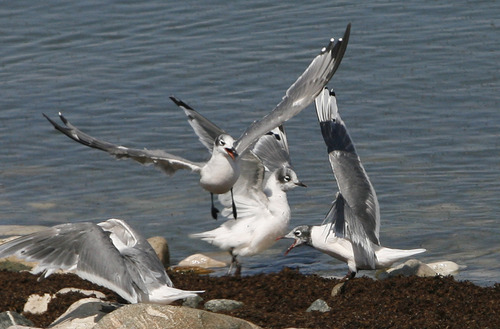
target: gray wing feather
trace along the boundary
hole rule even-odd
[[[267,207],[268,201],[267,197],[263,191],[263,182],[265,178],[265,169],[261,161],[251,152],[247,152],[240,158],[240,175],[233,187],[233,194],[235,203],[238,209],[238,221],[244,218],[255,214],[255,209]],[[221,215],[232,219],[232,207],[231,194],[228,193],[218,195],[220,203],[225,207]]]
[[[236,145],[236,150],[241,154],[253,144],[259,137],[288,120],[296,115],[311,103],[321,91],[331,78],[339,66],[346,49],[350,32],[350,24],[348,24],[343,37],[335,41],[332,39],[327,47],[323,48],[319,55],[315,58],[304,72],[291,86],[287,91],[281,102],[267,115],[260,120],[253,123],[242,135],[239,139]]]
[[[330,163],[338,185],[339,189],[360,225],[351,225],[354,234],[360,235],[365,233],[371,242],[380,246],[379,236],[380,224],[380,217],[378,201],[375,191],[356,152],[346,127],[338,112],[335,95],[325,90],[318,97],[316,104],[317,112],[323,137],[328,149]]]
[[[226,132],[220,128],[211,121],[207,119],[181,100],[180,100],[172,96],[169,98],[178,106],[184,111],[188,118],[189,123],[199,138],[200,141],[212,152],[213,147],[215,139]]]
[[[70,123],[62,114],[58,114],[60,118],[65,125],[65,128],[52,120],[47,115],[43,114],[48,121],[54,126],[54,128],[80,144],[107,152],[119,159],[126,158],[132,159],[144,165],[153,164],[169,175],[180,169],[188,169],[196,172],[200,171],[203,164],[190,161],[178,156],[170,154],[161,150],[145,150],[129,148],[117,145],[97,139],[81,131]]]
[[[0,246],[0,257],[6,257],[12,255],[25,260],[39,262],[37,267],[33,268],[33,273],[45,272],[44,276],[48,276],[57,270],[76,270],[76,274],[83,278],[113,290],[132,303],[137,301],[137,294],[133,287],[133,281],[128,272],[123,259],[118,251],[113,245],[107,234],[95,224],[89,223],[78,223],[74,224],[63,224],[10,241]]]
[[[266,134],[260,137],[252,149],[252,151],[262,162],[267,170],[267,171],[272,172],[281,167],[291,167],[291,162],[286,134],[283,125],[278,126]]]
[[[368,268],[375,269],[376,263],[376,256],[372,246],[371,240],[362,226],[361,222],[357,218],[355,213],[341,193],[337,193],[337,196],[330,210],[326,216],[323,224],[330,224],[330,233],[334,233],[336,237],[348,239],[352,244],[357,268]]]
[[[110,236],[111,240],[118,239],[128,248],[118,249],[127,262],[134,264],[134,266],[128,266],[129,270],[136,270],[136,275],[132,277],[141,277],[143,283],[148,283],[148,287],[142,287],[141,290],[146,291],[146,289],[151,290],[152,286],[168,285],[169,287],[173,287],[173,283],[166,273],[163,265],[160,261],[156,253],[147,240],[124,221],[119,219],[111,219],[98,224],[105,231],[110,232]]]

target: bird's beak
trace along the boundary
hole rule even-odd
[[[302,244],[302,240],[296,238],[292,231],[286,235],[278,238],[276,240],[287,238],[285,239],[294,239],[294,241],[290,247],[288,248],[284,254],[285,257],[293,248],[294,248]]]
[[[299,239],[295,239],[295,240],[286,251],[284,254],[285,257],[292,249],[301,244],[300,240]]]
[[[300,182],[295,183],[295,185],[303,187],[307,187],[307,185],[299,181]]]
[[[238,155],[237,151],[233,148],[225,148],[225,150],[232,159],[235,160]]]

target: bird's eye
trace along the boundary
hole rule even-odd
[[[285,175],[284,177],[284,181],[287,182],[289,182],[291,179],[290,175]]]
[[[219,145],[222,146],[224,146],[226,144],[224,140],[222,139],[219,140]]]
[[[300,237],[302,233],[300,230],[296,230],[294,233],[295,236]]]

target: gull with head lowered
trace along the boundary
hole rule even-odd
[[[335,200],[322,225],[318,226],[306,225],[297,226],[284,237],[295,240],[285,253],[300,245],[308,245],[331,256],[347,263],[349,270],[346,279],[354,278],[358,270],[370,270],[387,267],[399,259],[422,253],[426,249],[416,249],[406,250],[389,248],[381,246],[379,238],[380,224],[380,214],[378,201],[375,191],[357,154],[346,127],[339,114],[335,94],[325,89],[315,100],[317,114],[322,134],[328,150],[330,163],[339,189]]]
[[[296,115],[311,103],[336,72],[341,62],[347,46],[350,33],[350,24],[348,24],[343,37],[337,40],[331,39],[329,44],[323,48],[299,78],[289,87],[280,103],[268,114],[261,119],[251,124],[237,141],[227,134],[218,135],[209,148],[212,154],[207,162],[194,162],[161,150],[135,149],[117,145],[96,139],[84,133],[71,124],[59,113],[60,118],[65,126],[61,126],[44,114],[56,129],[72,139],[84,145],[105,151],[118,158],[130,158],[142,164],[154,164],[169,175],[180,169],[188,169],[200,175],[200,186],[211,193],[212,199],[212,217],[217,218],[218,211],[213,205],[213,194],[222,194],[230,191],[240,175],[239,156],[246,151],[263,135]],[[233,201],[233,210],[234,218],[237,218],[237,212]]]
[[[33,274],[43,273],[44,278],[59,270],[72,271],[82,278],[112,290],[131,303],[146,303],[169,304],[176,300],[194,296],[204,291],[188,291],[174,288],[172,282],[168,276],[163,265],[147,240],[129,226],[125,221],[118,219],[110,219],[98,224],[87,222],[62,224],[0,244],[0,259],[12,255],[28,261],[38,262],[37,266],[32,269]]]

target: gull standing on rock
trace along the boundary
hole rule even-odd
[[[30,272],[36,274],[43,273],[44,278],[59,270],[74,271],[79,277],[112,290],[131,303],[146,303],[169,304],[176,300],[193,296],[204,291],[187,291],[174,288],[172,282],[168,276],[163,265],[147,240],[129,226],[125,221],[118,219],[110,219],[97,224],[87,222],[62,224],[0,244],[0,258],[7,257],[13,255],[23,260],[38,262],[37,266]]]
[[[272,111],[261,119],[251,124],[237,141],[227,134],[219,135],[210,147],[212,155],[207,162],[193,162],[172,154],[159,150],[134,149],[116,145],[96,139],[82,132],[72,125],[59,113],[60,118],[65,125],[64,127],[58,124],[44,114],[56,129],[72,139],[84,145],[105,151],[119,158],[130,158],[144,164],[154,164],[170,175],[179,169],[187,169],[200,174],[200,185],[212,194],[212,217],[217,218],[217,211],[213,204],[213,194],[222,194],[230,191],[240,175],[239,160],[238,156],[244,153],[248,149],[263,135],[296,115],[311,103],[332,77],[340,64],[347,46],[350,32],[350,24],[348,24],[343,37],[337,40],[331,39],[329,44],[321,50],[301,76],[290,86],[282,100]],[[233,202],[233,213],[235,218],[238,216]]]
[[[318,250],[347,263],[349,270],[346,279],[354,278],[358,270],[370,270],[387,267],[399,259],[422,253],[426,249],[417,249],[405,250],[382,247],[379,240],[380,222],[380,214],[378,201],[375,191],[355,150],[354,145],[339,114],[335,94],[326,88],[315,100],[317,114],[322,134],[328,150],[330,163],[339,189],[335,200],[322,225],[318,226],[304,225],[296,227],[284,237],[296,240],[285,252],[285,256],[293,248],[303,244],[311,246]]]
[[[249,256],[257,254],[267,249],[275,243],[276,239],[285,233],[290,219],[290,209],[285,192],[298,186],[305,186],[298,178],[291,165],[286,134],[283,126],[279,126],[261,137],[249,152],[244,153],[240,160],[241,173],[237,181],[234,185],[232,195],[224,194],[219,195],[219,200],[225,207],[221,214],[229,219],[219,227],[206,232],[191,234],[190,237],[198,238],[229,252],[232,258],[228,274],[235,268],[235,274],[241,274],[241,264],[237,261],[237,256]],[[172,99],[184,111],[190,124],[202,143],[208,148],[212,145],[214,139],[225,132],[179,99]],[[238,204],[239,214],[238,221],[234,217],[232,208],[233,200]]]

